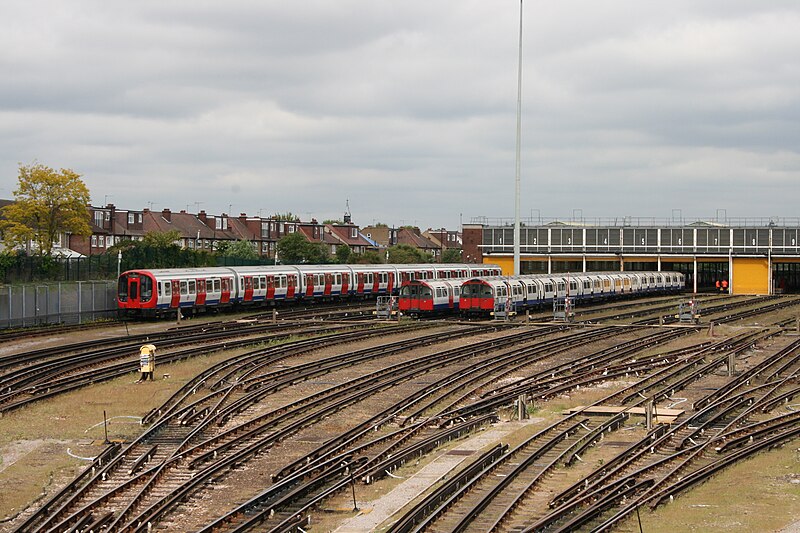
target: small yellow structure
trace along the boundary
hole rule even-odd
[[[146,381],[149,376],[151,381],[154,380],[155,362],[155,355],[156,347],[151,344],[147,344],[140,347],[140,366],[141,376],[139,381]]]

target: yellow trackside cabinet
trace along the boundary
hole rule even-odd
[[[767,258],[733,258],[733,277],[732,294],[769,294],[769,266]]]

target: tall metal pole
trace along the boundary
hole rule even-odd
[[[522,30],[523,0],[520,0],[520,15],[518,63],[518,88],[517,111],[516,138],[516,161],[515,184],[515,214],[514,237],[514,262],[513,267],[515,276],[521,274],[520,265],[520,200],[521,138],[521,113],[522,91]]]

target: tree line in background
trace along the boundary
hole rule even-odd
[[[109,248],[105,253],[81,258],[55,258],[52,253],[59,234],[66,232],[83,236],[91,235],[88,210],[89,192],[78,174],[68,169],[57,171],[38,163],[27,166],[20,165],[19,186],[14,192],[15,202],[2,209],[3,219],[0,224],[4,242],[8,248],[0,254],[0,282],[63,281],[116,278],[117,272],[135,268],[174,268],[234,265],[274,264],[274,260],[266,260],[258,255],[252,244],[247,240],[219,242],[214,252],[186,249],[177,244],[180,238],[179,231],[147,233],[141,241],[122,241]],[[338,245],[333,256],[324,243],[308,241],[301,233],[291,233],[276,243],[280,264],[304,264],[359,263],[363,264],[396,263],[426,263],[435,260],[431,255],[413,247],[401,244],[388,248],[384,255],[373,251],[355,255],[347,245]],[[443,252],[442,262],[461,262],[460,250],[448,249]],[[33,244],[30,254],[19,248],[27,246]]]

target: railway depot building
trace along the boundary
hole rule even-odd
[[[562,272],[621,271],[661,270],[682,272],[686,277],[686,289],[694,292],[715,291],[717,282],[728,281],[731,294],[776,294],[800,292],[800,218],[738,219],[691,222],[627,217],[593,222],[555,220],[548,222],[529,219],[521,221],[520,238],[521,270],[523,274]],[[505,275],[513,272],[514,221],[505,219],[493,220],[478,218],[463,226],[463,258],[465,262],[486,262],[500,265]]]

